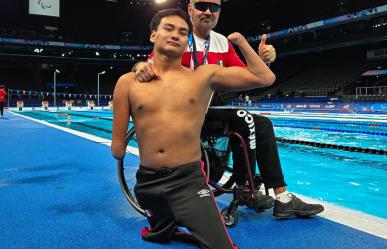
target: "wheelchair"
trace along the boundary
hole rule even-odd
[[[247,150],[247,146],[241,135],[237,132],[230,131],[228,127],[219,122],[214,122],[213,124],[203,127],[201,136],[202,140],[201,146],[202,156],[202,160],[204,163],[204,169],[208,179],[208,183],[211,187],[214,196],[219,196],[225,193],[233,194],[233,198],[229,206],[222,209],[221,212],[225,225],[229,227],[235,226],[238,222],[238,206],[246,206],[253,209],[257,212],[261,212],[264,210],[254,207],[254,201],[257,197],[257,193],[255,189],[263,186],[260,176],[252,176]],[[131,128],[126,136],[126,153],[125,157],[117,162],[118,177],[121,188],[126,198],[133,208],[145,217],[145,212],[137,202],[134,192],[134,186],[136,182],[135,173],[140,163],[139,153],[136,136],[134,128]],[[235,189],[235,180],[232,174],[231,157],[231,145],[230,140],[233,136],[238,141],[242,149],[245,166],[246,177],[248,182],[247,188],[240,190]]]

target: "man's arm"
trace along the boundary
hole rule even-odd
[[[275,48],[271,45],[266,44],[266,34],[264,34],[258,47],[258,53],[259,57],[263,60],[265,64],[269,66],[272,61],[273,63],[276,59],[276,52]],[[223,60],[224,58],[223,65],[227,67],[232,66],[237,66],[246,67],[245,63],[241,60],[237,53],[236,53],[232,43],[229,40],[229,48],[228,52],[224,55]]]
[[[213,88],[218,90],[235,91],[249,90],[250,89],[267,86],[272,84],[275,80],[275,76],[267,66],[263,62],[264,68],[256,75],[251,72],[246,68],[240,67],[222,67],[215,65],[206,65],[199,68],[201,70],[209,70],[210,74],[209,82]]]
[[[125,155],[125,137],[128,127],[129,120],[130,114],[130,106],[128,90],[130,84],[132,80],[129,79],[134,77],[128,74],[121,77],[116,84],[114,91],[113,98],[113,107],[114,105],[113,114],[113,125],[112,140],[111,151],[113,156],[117,159],[122,159]]]
[[[236,32],[228,36],[228,39],[234,43],[236,45],[237,45],[245,59],[247,64],[247,68],[256,76],[260,78],[263,78],[263,82],[272,82],[266,85],[271,85],[274,80],[275,80],[275,76],[267,66],[262,60],[260,57],[248,43],[244,36],[239,33]]]

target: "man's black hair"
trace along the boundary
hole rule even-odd
[[[179,8],[174,8],[176,9],[167,9],[159,11],[152,19],[150,25],[150,30],[151,32],[156,31],[160,23],[162,18],[170,16],[178,16],[182,18],[188,25],[189,29],[189,33],[192,33],[192,24],[189,16],[187,12]]]

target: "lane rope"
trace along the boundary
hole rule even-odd
[[[278,142],[293,144],[297,144],[315,147],[320,148],[324,148],[340,150],[353,152],[357,152],[369,154],[386,155],[387,155],[387,150],[377,149],[365,148],[350,146],[331,144],[316,142],[300,140],[289,139],[281,137],[277,137],[276,140]]]

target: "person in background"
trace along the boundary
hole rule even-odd
[[[4,107],[5,105],[7,92],[5,90],[3,85],[1,85],[0,88],[0,111],[1,117],[3,117],[4,111]]]

